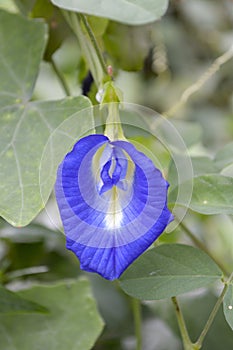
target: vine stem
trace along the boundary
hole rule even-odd
[[[79,14],[63,10],[62,12],[64,17],[76,36],[79,42],[81,49],[86,60],[95,82],[98,88],[102,86],[105,80],[110,80],[110,76],[108,74],[108,70],[104,60],[103,56],[91,27],[88,22],[87,18],[83,14]]]
[[[58,79],[61,84],[62,87],[64,91],[67,96],[71,96],[71,93],[69,88],[63,76],[60,72],[54,60],[51,57],[51,64],[54,71],[57,76]]]
[[[162,114],[167,117],[171,117],[187,102],[190,97],[200,89],[201,89],[206,82],[221,68],[221,66],[231,59],[232,59],[233,55],[233,44],[229,49],[220,56],[215,59],[214,61],[204,74],[194,83],[185,90],[181,96],[178,102],[167,111],[166,111]]]
[[[183,230],[197,247],[204,251],[207,255],[209,255],[219,267],[221,269],[225,276],[227,276],[230,274],[226,270],[222,263],[211,254],[201,240],[198,239],[186,225],[182,222],[179,223],[180,226]]]
[[[173,303],[175,310],[176,315],[180,331],[184,347],[185,350],[192,350],[197,349],[199,348],[195,348],[193,343],[191,342],[187,329],[183,315],[179,305],[178,301],[176,297],[172,297],[171,299]]]
[[[223,301],[225,295],[227,291],[229,286],[233,279],[233,271],[229,278],[225,283],[224,287],[213,309],[211,312],[209,317],[204,328],[201,333],[198,339],[195,344],[197,347],[197,349],[201,349],[204,339],[212,324]]]
[[[88,34],[94,48],[96,52],[97,58],[98,56],[99,61],[104,73],[108,75],[107,66],[105,62],[105,61],[98,44],[94,34],[87,20],[86,16],[80,13],[78,15],[84,26]]]
[[[197,350],[201,349],[204,339],[210,328],[213,322],[222,303],[229,286],[233,279],[233,271],[227,281],[225,281],[223,289],[214,307],[211,312],[209,317],[197,341],[194,343],[191,342],[182,313],[177,300],[174,296],[172,299],[172,301],[175,307],[176,314],[178,323],[182,338],[184,347],[185,350]],[[210,253],[205,246],[191,231],[185,224],[180,222],[180,225],[185,232],[193,242],[196,246],[208,254],[215,262],[221,269],[226,276],[228,275],[227,271],[226,271],[224,266],[213,256]]]
[[[132,298],[132,305],[134,320],[134,324],[136,340],[137,341],[136,350],[142,350],[142,342],[141,325],[141,305],[139,300],[134,298]]]

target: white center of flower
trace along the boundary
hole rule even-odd
[[[118,191],[121,191],[114,186],[111,190],[111,199],[109,203],[109,207],[105,217],[105,224],[107,229],[115,229],[121,227],[123,216],[122,208],[119,200],[119,196]]]
[[[119,211],[115,213],[110,213],[106,214],[105,220],[106,228],[111,229],[116,229],[121,227],[121,224],[123,216],[122,211]]]

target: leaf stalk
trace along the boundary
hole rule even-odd
[[[176,315],[182,339],[184,348],[184,350],[198,350],[198,348],[195,348],[193,343],[191,342],[187,329],[183,315],[183,314],[180,308],[178,301],[176,297],[172,297],[171,299],[173,303],[175,310]]]
[[[197,349],[201,349],[204,339],[212,324],[223,301],[225,295],[227,291],[229,286],[233,279],[233,271],[232,273],[228,279],[229,280],[225,281],[223,289],[213,309],[212,310],[208,319],[205,326],[202,331],[198,339],[195,344],[197,347]]]

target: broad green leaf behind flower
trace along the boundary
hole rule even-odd
[[[47,181],[48,173],[40,174],[40,164],[46,144],[54,130],[64,121],[72,115],[90,106],[90,101],[86,97],[68,98],[57,101],[30,102],[43,54],[47,38],[47,30],[45,24],[39,20],[29,20],[17,15],[8,13],[0,10],[0,33],[5,33],[0,36],[0,77],[0,200],[0,215],[13,225],[18,226],[27,225],[38,213],[44,206],[53,188],[53,183]],[[83,131],[92,128],[92,118],[90,112],[82,122],[77,117],[77,122],[73,126],[73,136],[78,137],[82,135]],[[50,171],[55,170],[60,160],[55,151],[52,164],[50,163]],[[43,188],[43,200],[41,196],[40,182],[46,184]],[[51,153],[56,147],[56,142],[50,148]]]
[[[133,25],[140,25],[153,22],[158,19],[164,14],[167,9],[168,5],[168,0],[124,0],[103,0],[98,2],[95,0],[81,0],[77,1],[69,0],[52,0],[52,2],[59,7],[69,10],[106,18],[121,22],[122,23]]]
[[[41,304],[49,310],[48,314],[20,315],[5,315],[0,318],[0,327],[1,349],[8,350],[22,349],[25,350],[39,349],[48,350],[61,350],[68,349],[87,350],[91,349],[102,330],[103,326],[103,322],[97,310],[95,302],[90,289],[90,283],[83,278],[76,281],[70,281],[62,282],[51,285],[35,286],[18,293],[20,296]]]

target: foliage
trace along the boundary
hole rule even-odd
[[[20,295],[25,297],[30,300],[38,300],[49,309],[49,313],[42,315],[6,315],[1,318],[1,346],[6,349],[22,348],[26,349],[30,349],[34,347],[36,342],[37,348],[50,349],[63,349],[65,346],[70,347],[87,349],[91,348],[102,329],[103,323],[96,309],[95,301],[93,299],[88,281],[84,279],[81,279],[76,281],[70,282],[69,281],[52,285],[35,286],[29,289],[20,292]],[[28,333],[25,338],[25,328]],[[3,331],[7,328],[7,334]],[[64,326],[68,323],[69,327]],[[11,340],[13,338],[13,345]]]
[[[145,253],[130,267],[126,271],[121,278],[121,286],[125,292],[137,298],[144,300],[153,300],[169,298],[210,284],[221,277],[221,272],[215,264],[201,251],[189,246],[177,244],[166,244],[150,250]]]
[[[101,1],[101,6],[96,6],[96,1],[30,0],[0,1],[0,216],[0,322],[1,350],[50,349],[130,349],[135,347],[134,326],[136,331],[137,345],[140,350],[139,316],[141,312],[143,349],[182,349],[198,349],[215,350],[220,348],[229,349],[233,346],[233,287],[232,283],[233,257],[233,173],[232,56],[232,5],[230,1],[191,0],[186,2],[161,0]],[[102,133],[102,122],[96,114],[97,101],[106,86],[115,84],[118,88],[103,97],[109,102],[114,95],[120,101],[122,89],[124,101],[149,107],[165,116],[170,128],[179,134],[192,168],[186,178],[182,163],[182,155],[171,134],[168,144],[162,143],[168,136],[162,128],[161,134],[154,132],[151,120],[146,128],[146,118],[135,121],[135,125],[129,123],[127,105],[123,113],[122,125],[125,135],[161,169],[170,183],[168,202],[170,210],[176,209],[176,220],[151,248],[136,260],[116,282],[105,281],[98,276],[80,271],[78,262],[72,254],[66,250],[53,190],[58,165],[77,139],[96,131]],[[170,298],[179,296],[180,306],[174,309]],[[178,193],[186,193],[192,191],[190,201]],[[205,337],[200,336],[203,328],[209,331]],[[173,298],[173,304],[179,306],[178,300]],[[186,324],[182,323],[181,308]],[[176,313],[179,329],[175,320]]]

